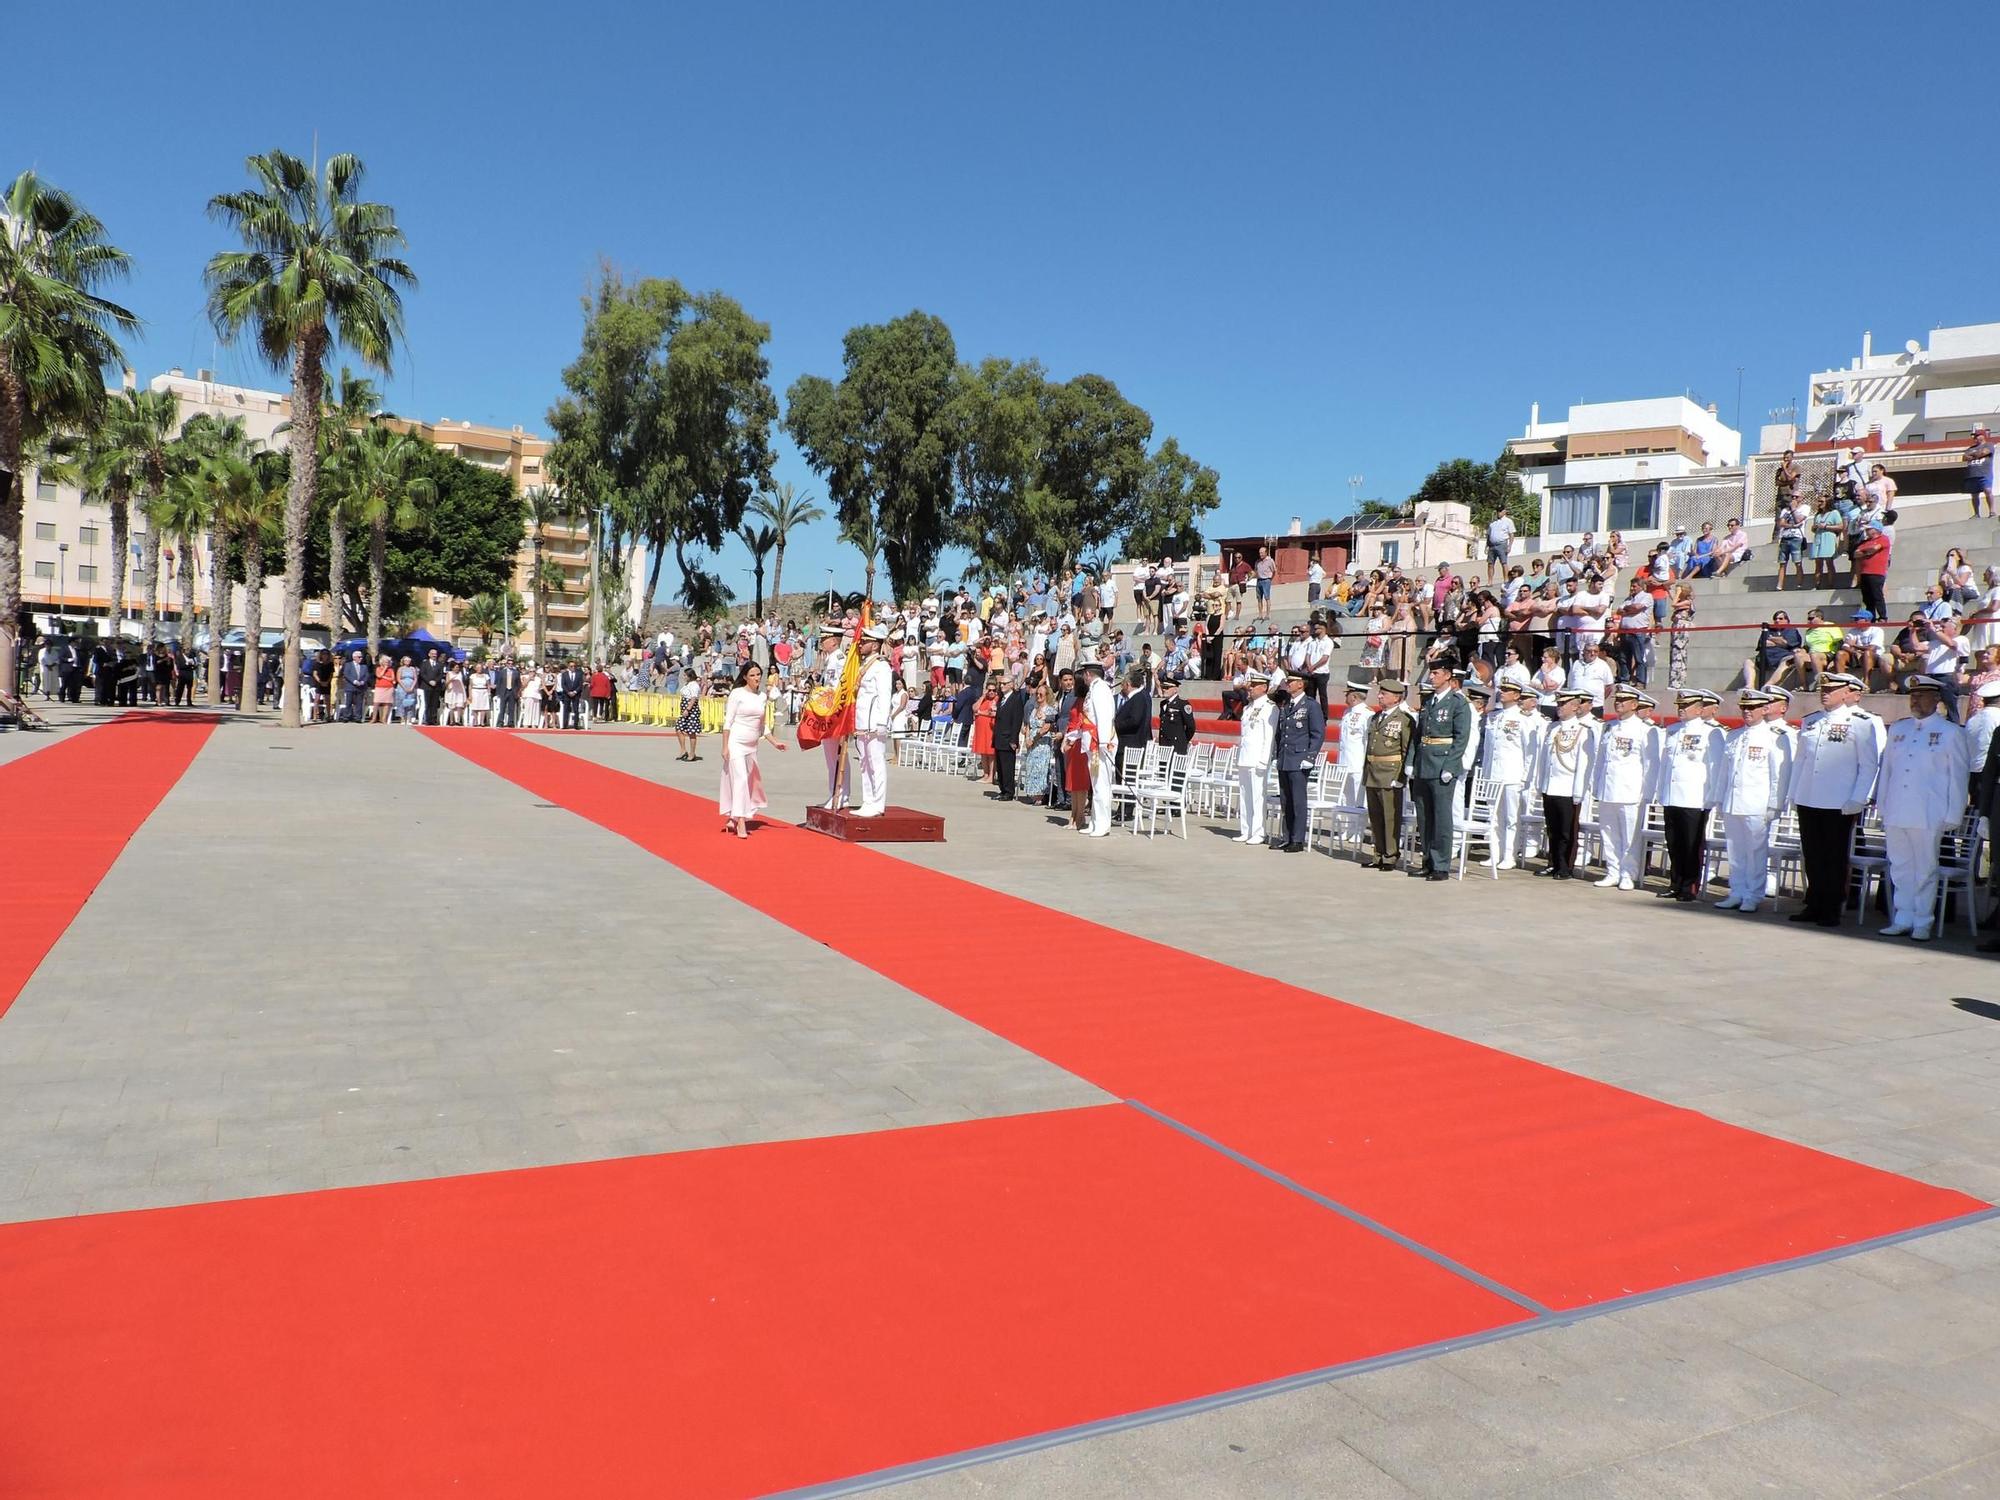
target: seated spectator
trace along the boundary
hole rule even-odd
[[[1874,623],[1874,615],[1865,608],[1855,612],[1853,622],[1843,634],[1841,644],[1835,658],[1836,671],[1857,676],[1872,687],[1874,672],[1890,670],[1885,655],[1885,640],[1883,630]]]
[[[1755,662],[1758,675],[1756,685],[1762,687],[1778,683],[1803,655],[1804,647],[1802,635],[1791,623],[1787,612],[1777,611],[1760,633],[1755,646]]]
[[[1912,612],[1905,627],[1899,631],[1891,644],[1887,666],[1888,674],[1888,691],[1902,692],[1901,682],[1905,676],[1923,672],[1928,650],[1923,612],[1919,609]]]
[[[1726,532],[1715,548],[1715,564],[1712,576],[1723,576],[1751,557],[1748,536],[1739,518],[1731,517]],[[1704,533],[1710,529],[1705,524]]]
[[[1717,543],[1713,533],[1713,524],[1704,522],[1700,534],[1693,542],[1687,567],[1684,571],[1687,577],[1700,578],[1712,577],[1717,561]]]

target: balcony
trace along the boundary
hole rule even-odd
[[[588,600],[571,600],[560,597],[553,597],[545,603],[545,610],[551,616],[587,618],[589,611]]]
[[[1991,418],[2000,413],[2000,383],[1929,388],[1922,393],[1923,417],[1926,422],[1940,420]]]

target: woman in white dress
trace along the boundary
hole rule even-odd
[[[491,706],[491,677],[482,663],[475,667],[470,678],[469,721],[470,725],[482,727],[488,725]]]
[[[468,699],[465,679],[461,669],[455,665],[449,670],[445,691],[445,723],[449,726],[463,726],[465,722],[465,710]]]
[[[523,674],[522,698],[520,714],[520,723],[523,728],[538,729],[542,726],[542,679],[539,671],[531,669]]]
[[[757,761],[758,744],[766,739],[782,750],[784,746],[766,731],[766,701],[761,690],[761,670],[754,662],[745,664],[737,673],[736,684],[725,702],[722,728],[723,752],[719,809],[725,818],[722,831],[746,839],[750,819],[767,805]]]

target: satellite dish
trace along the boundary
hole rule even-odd
[[[1906,341],[1905,348],[1906,353],[1912,356],[1916,356],[1922,352],[1920,341],[1913,339]]]

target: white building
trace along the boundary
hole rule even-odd
[[[1672,482],[1734,469],[1742,460],[1741,435],[1720,421],[1714,407],[1677,396],[1570,406],[1564,420],[1544,422],[1536,403],[1524,433],[1506,444],[1519,467],[1518,480],[1534,504],[1533,514],[1516,520],[1529,552],[1551,550],[1578,541],[1584,532],[1620,531],[1628,542],[1659,536],[1669,524],[1668,492]]]
[[[1870,333],[1863,333],[1860,353],[1846,368],[1816,372],[1809,378],[1803,438],[1805,444],[1860,444],[1874,451],[1928,447],[1964,448],[1976,423],[2000,429],[2000,322],[1930,330],[1928,347],[1914,338],[1894,353],[1876,354]]]

